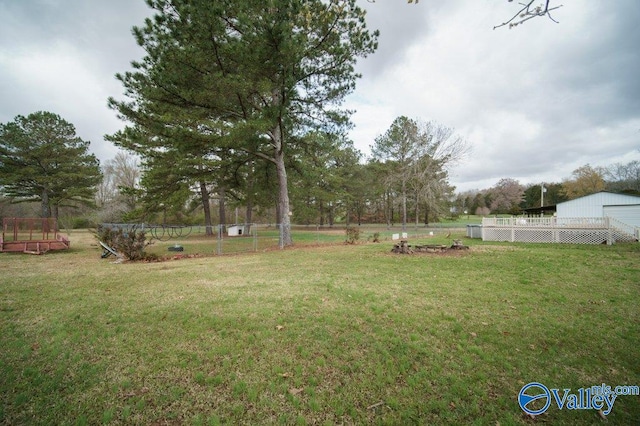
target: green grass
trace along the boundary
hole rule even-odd
[[[39,256],[0,254],[0,423],[7,424],[444,424],[530,424],[518,406],[517,395],[522,386],[534,380],[559,389],[599,385],[640,385],[640,309],[640,245],[605,246],[494,244],[465,239],[471,250],[453,255],[392,255],[390,242],[352,246],[338,245],[269,251],[236,256],[215,256],[155,263],[117,264],[99,257],[100,251],[87,233],[73,231],[71,250]],[[540,419],[549,424],[601,424],[594,411],[558,410],[554,405]],[[608,419],[611,424],[634,424],[640,419],[639,397],[619,396]],[[451,242],[437,236],[422,241],[437,244]],[[204,244],[196,237],[184,239],[184,244]]]
[[[225,235],[219,242],[217,233],[213,236],[205,236],[203,227],[193,227],[185,237],[168,238],[164,240],[153,239],[153,244],[147,248],[148,252],[163,257],[179,255],[195,255],[234,254],[277,249],[279,245],[279,235],[278,228],[260,225],[249,235],[229,237]],[[327,226],[321,227],[314,225],[297,225],[292,228],[293,238],[297,246],[335,245],[344,243],[347,238],[344,224],[337,224],[331,227]],[[389,229],[385,226],[375,225],[360,225],[360,242],[372,241],[376,233],[380,241],[391,241],[394,234],[399,234],[403,232],[400,226],[396,226]],[[431,233],[435,236],[443,236],[450,233],[453,225],[460,230],[467,226],[456,223],[442,224],[441,228],[429,228],[408,226],[406,232],[410,238],[417,238],[427,236]],[[183,246],[183,251],[178,253],[172,253],[168,251],[169,247],[177,244]],[[146,235],[152,237],[152,232]]]

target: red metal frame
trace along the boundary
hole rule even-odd
[[[69,239],[58,233],[57,219],[52,218],[3,218],[2,235],[0,238],[0,252],[20,252],[36,254],[40,254],[45,253],[50,250],[58,250],[67,249],[71,246]]]

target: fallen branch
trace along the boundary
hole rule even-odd
[[[367,410],[370,410],[378,407],[384,405],[384,401],[380,401],[380,402],[373,404],[367,407]]]

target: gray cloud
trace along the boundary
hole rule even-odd
[[[115,79],[115,73],[129,69],[130,61],[140,58],[143,53],[131,35],[131,26],[142,24],[149,11],[143,1],[113,0],[106,2],[75,0],[36,0],[18,1],[0,1],[0,81],[0,90],[3,94],[0,104],[0,122],[11,121],[16,115],[24,115],[41,110],[47,110],[58,114],[76,126],[77,135],[92,142],[92,150],[103,160],[112,157],[117,149],[103,140],[103,135],[117,130],[123,126],[106,106],[108,96],[118,96],[123,90]]]
[[[388,64],[384,72],[365,77],[352,104],[359,111],[354,117],[357,127],[353,134],[356,144],[363,149],[387,128],[394,116],[402,114],[425,119],[433,119],[454,127],[472,143],[474,153],[452,173],[454,182],[462,189],[492,185],[503,177],[519,178],[524,183],[561,180],[577,167],[586,163],[605,165],[624,159],[639,158],[640,137],[639,80],[634,74],[640,67],[640,60],[637,46],[640,5],[631,1],[617,3],[577,1],[567,4],[555,14],[560,24],[544,19],[533,20],[515,29],[490,29],[509,15],[508,2],[476,3],[450,1],[438,8],[420,12],[427,17],[427,30],[417,35],[402,64]]]
[[[386,68],[402,62],[406,54],[407,49],[421,36],[428,32],[428,15],[424,13],[425,9],[417,9],[411,5],[399,4],[395,1],[379,0],[372,2],[362,0],[359,5],[367,11],[366,20],[368,28],[372,31],[379,30],[378,49],[374,55],[361,62],[359,71],[369,76],[377,76],[384,72]]]
[[[640,4],[635,0],[619,0],[615,2],[570,1],[554,14],[560,24],[538,18],[514,29],[491,29],[512,15],[516,4],[505,1],[471,2],[464,0],[431,0],[412,5],[393,0],[362,1],[358,3],[368,11],[368,27],[381,30],[378,52],[357,65],[363,77],[345,105],[358,111],[353,118],[356,128],[350,133],[357,147],[366,152],[376,136],[384,132],[398,115],[436,121],[455,128],[473,145],[472,155],[450,172],[459,189],[490,187],[503,177],[513,177],[524,183],[561,180],[582,164],[603,165],[640,158],[640,81],[637,77],[640,61],[637,42],[640,38]],[[0,0],[0,123],[41,109],[56,112],[75,125],[81,138],[91,141],[94,152],[103,160],[111,158],[117,150],[101,138],[125,126],[106,106],[108,96],[120,97],[123,89],[113,76],[130,68],[130,62],[143,54],[131,35],[131,27],[140,24],[150,12],[142,0],[87,1],[83,0]]]

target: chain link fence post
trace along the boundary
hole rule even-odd
[[[253,236],[253,251],[256,252],[258,251],[258,229],[257,224],[253,223],[248,225],[249,226]]]

